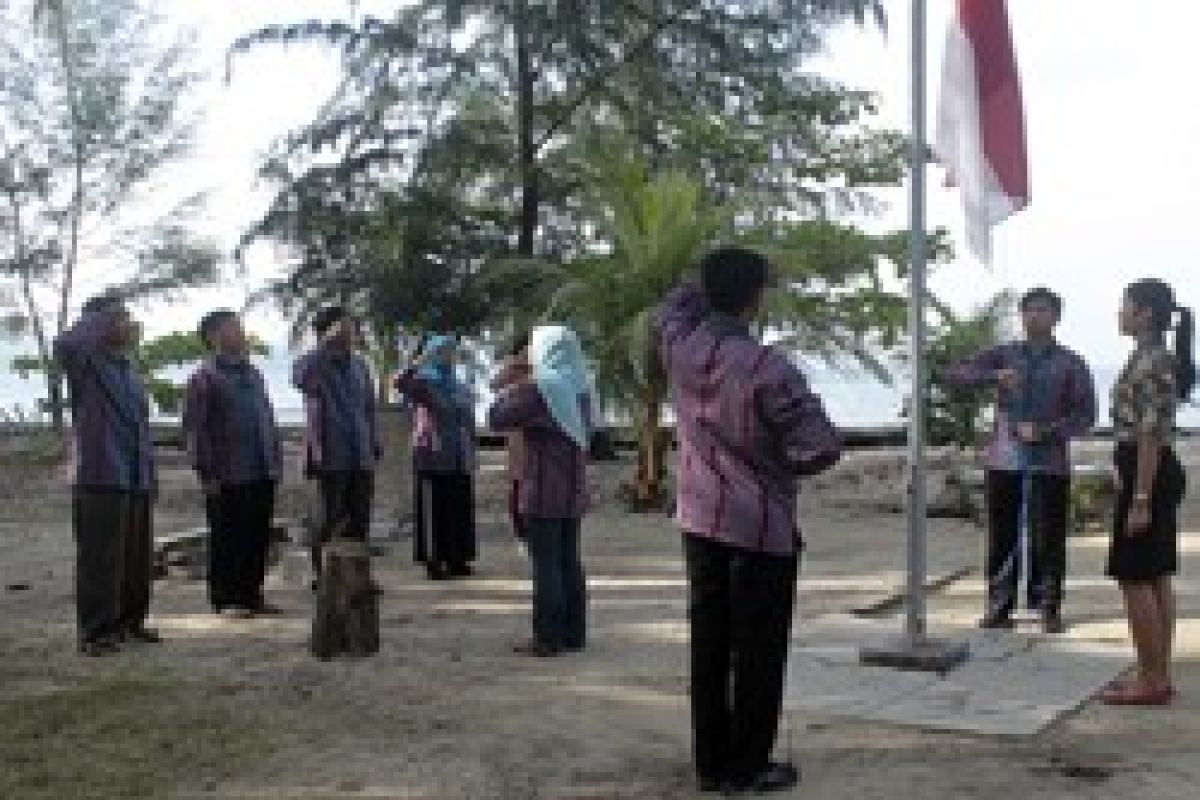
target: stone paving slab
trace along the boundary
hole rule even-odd
[[[1031,736],[1077,708],[1129,665],[1128,646],[1070,637],[1050,637],[1034,633],[985,631],[931,619],[931,629],[940,637],[967,642],[971,653],[967,663],[944,676],[859,665],[859,650],[864,646],[879,646],[899,636],[901,624],[895,620],[871,620],[831,614],[798,625],[794,632],[784,703],[788,711],[894,724],[927,729],[1000,736]]]

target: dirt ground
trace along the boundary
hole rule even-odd
[[[270,598],[287,612],[278,618],[231,622],[207,613],[204,584],[174,575],[156,584],[152,623],[167,637],[163,645],[127,649],[112,659],[86,660],[74,651],[72,546],[65,492],[42,475],[7,482],[13,488],[0,513],[0,798],[669,798],[693,796],[688,737],[685,590],[678,534],[664,516],[627,516],[603,502],[585,525],[585,556],[590,588],[589,646],[585,653],[544,660],[515,657],[510,646],[529,634],[527,567],[500,514],[500,474],[493,462],[479,475],[481,558],[476,578],[433,584],[410,561],[407,541],[395,542],[374,564],[381,587],[382,650],[366,661],[318,662],[306,650],[312,600],[298,557],[286,555],[270,579]],[[778,747],[798,760],[805,776],[795,798],[925,798],[1196,798],[1200,777],[1200,629],[1190,621],[1181,628],[1178,705],[1166,711],[1119,711],[1092,704],[1037,737],[1014,741],[941,734],[826,718],[788,717]],[[805,618],[886,600],[901,582],[904,518],[854,501],[846,487],[870,484],[869,456],[858,456],[801,498],[808,545],[797,611]],[[1102,537],[1075,538],[1068,619],[1123,635],[1118,594],[1100,575]],[[977,564],[982,533],[968,522],[931,522],[931,574]],[[199,524],[197,497],[184,470],[173,466],[156,526],[166,532]],[[970,579],[953,585],[933,602],[975,604],[979,587]],[[1200,612],[1200,583],[1181,583],[1181,612],[1194,619]],[[1200,536],[1187,538],[1185,571],[1199,572]],[[603,495],[610,493],[621,464],[594,470]],[[1187,514],[1189,530],[1200,530],[1200,502],[1193,496]]]

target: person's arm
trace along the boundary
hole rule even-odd
[[[440,408],[442,401],[438,393],[430,386],[429,381],[419,373],[420,364],[413,364],[398,374],[394,381],[394,388],[413,404],[436,410]]]
[[[68,328],[54,341],[53,348],[55,358],[63,368],[69,372],[77,370],[86,360],[103,352],[116,335],[118,327],[121,323],[121,317],[108,311],[86,312],[74,324]]]
[[[1131,534],[1140,534],[1149,528],[1151,520],[1151,501],[1163,446],[1171,438],[1177,400],[1173,358],[1165,352],[1147,365],[1137,384],[1139,415],[1137,423],[1137,465],[1132,502],[1126,527]]]
[[[1045,430],[1038,433],[1044,438],[1068,441],[1086,434],[1095,426],[1097,417],[1097,406],[1094,385],[1091,373],[1081,358],[1075,358],[1070,368],[1071,372],[1067,377],[1070,389],[1062,416],[1050,422]]]
[[[943,377],[952,384],[965,388],[993,386],[1012,380],[1013,370],[1007,368],[1003,347],[997,346],[980,351],[944,370]]]
[[[319,396],[320,386],[320,380],[318,366],[321,359],[320,350],[313,350],[303,355],[294,362],[292,373],[292,385],[307,398]]]
[[[665,368],[669,365],[673,348],[696,329],[710,313],[710,306],[697,280],[690,279],[672,291],[651,316],[648,361],[652,368]]]
[[[507,433],[533,429],[554,427],[554,423],[535,385],[527,380],[509,386],[496,397],[489,409],[487,417],[489,430],[499,433]]]
[[[374,375],[364,359],[359,361],[366,383],[365,402],[365,410],[371,442],[372,452],[376,461],[382,460],[383,452],[383,447],[378,429],[377,406],[377,387]]]
[[[523,358],[509,357],[504,360],[489,383],[489,388],[494,392],[498,392],[515,383],[528,378],[530,374],[530,368],[528,364]]]
[[[836,429],[828,417],[819,398],[812,392],[802,374],[788,363],[771,379],[759,386],[755,394],[758,410],[767,428],[777,438],[786,468],[795,475],[808,476],[823,472],[838,462],[842,452],[841,441]]]
[[[181,425],[184,433],[186,448],[195,471],[206,493],[211,494],[219,488],[214,479],[215,463],[210,406],[212,401],[211,385],[202,368],[192,375],[186,386]]]

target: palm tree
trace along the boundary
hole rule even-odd
[[[741,230],[738,209],[710,202],[698,181],[676,171],[654,176],[636,161],[610,161],[608,175],[593,197],[594,239],[601,252],[565,264],[559,285],[542,317],[574,324],[583,338],[593,360],[599,394],[607,406],[632,417],[638,444],[637,472],[621,490],[635,510],[661,508],[667,499],[665,457],[668,441],[660,423],[669,388],[654,351],[649,324],[652,311],[698,262],[705,251],[722,241],[743,244],[766,253],[780,274],[780,288],[769,295],[760,325],[784,349],[828,362],[864,368],[887,380],[884,354],[898,343],[906,318],[905,297],[884,287],[885,266],[901,263],[905,246],[903,234],[876,236],[827,220],[788,221]]]
[[[666,498],[664,456],[668,440],[661,428],[662,409],[667,397],[667,379],[652,356],[649,329],[650,315],[658,303],[695,263],[731,220],[727,210],[704,201],[699,185],[681,173],[670,173],[651,178],[642,167],[625,163],[595,195],[597,237],[607,252],[571,262],[564,267],[564,281],[552,298],[544,317],[565,320],[576,327],[585,341],[594,366],[598,393],[603,405],[631,414],[638,442],[638,459],[635,477],[622,491],[635,509],[661,508]]]

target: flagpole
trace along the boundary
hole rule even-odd
[[[925,584],[926,570],[926,527],[927,523],[925,415],[927,400],[924,366],[927,250],[926,229],[926,168],[927,164],[926,107],[926,0],[912,0],[911,67],[911,133],[909,151],[910,181],[909,296],[909,323],[911,379],[908,428],[909,458],[908,471],[906,612],[903,635],[898,645],[882,648],[866,648],[859,654],[862,663],[911,670],[945,672],[964,661],[968,654],[965,644],[931,640],[927,637]]]
[[[910,277],[909,322],[911,377],[909,431],[909,494],[907,512],[907,607],[904,632],[906,643],[915,648],[923,642],[926,632],[925,576],[926,572],[926,526],[927,516],[925,438],[926,393],[924,375],[926,264],[926,1],[912,0],[911,83],[910,191]]]

